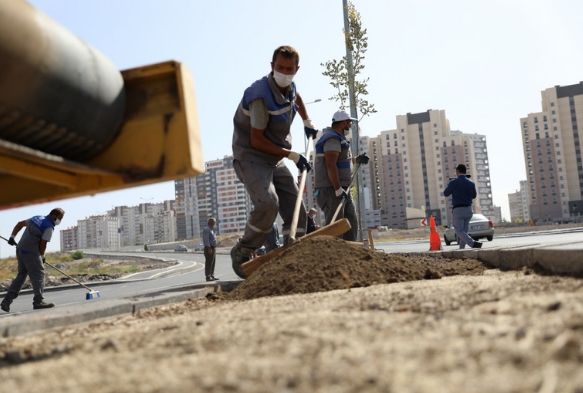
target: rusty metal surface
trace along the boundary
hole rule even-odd
[[[121,74],[110,60],[44,14],[22,0],[1,0],[0,5],[0,138],[44,152],[83,162],[104,150],[114,139],[122,122],[125,105],[124,83]]]

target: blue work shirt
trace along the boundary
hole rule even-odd
[[[216,247],[217,243],[216,237],[214,232],[212,228],[211,227],[207,225],[203,230],[203,243],[205,247]]]
[[[472,205],[472,200],[476,198],[477,194],[475,184],[471,179],[467,178],[465,174],[460,174],[455,180],[450,181],[443,193],[446,197],[452,195],[452,206],[461,205]]]

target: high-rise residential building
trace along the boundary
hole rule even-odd
[[[542,91],[542,111],[529,114],[520,120],[528,185],[528,199],[530,215],[535,222],[567,221],[580,220],[583,213],[583,171],[579,127],[583,125],[583,81],[578,84],[552,87]]]
[[[180,240],[197,238],[201,237],[199,216],[198,212],[197,185],[197,177],[189,177],[191,178],[180,179],[175,181],[175,190],[176,214],[177,232],[176,237]]]
[[[510,214],[510,218],[511,222],[517,222],[521,223],[530,221],[529,207],[528,194],[528,186],[526,180],[522,180],[520,183],[520,189],[514,193],[508,194]]]
[[[74,226],[60,231],[60,250],[64,252],[73,251],[79,249],[78,244],[78,226]]]
[[[177,220],[177,228],[185,227],[185,239],[200,237],[203,229],[207,224],[208,218],[213,217],[217,220],[215,232],[220,235],[243,233],[248,215],[251,209],[251,202],[243,184],[238,179],[233,168],[233,156],[225,156],[224,158],[206,162],[205,165],[206,169],[205,173],[193,178],[175,181],[175,188],[178,202],[181,206],[178,212],[184,211],[184,216],[179,216]],[[180,195],[180,203],[178,199]]]
[[[382,131],[377,137],[360,136],[359,153],[366,152],[370,158],[369,165],[363,166],[359,175],[360,195],[364,209],[364,227],[386,226],[394,228],[410,228],[419,226],[421,220],[431,215],[435,217],[437,225],[445,225],[451,221],[451,198],[445,198],[442,193],[450,177],[455,177],[455,167],[459,164],[465,164],[472,179],[476,184],[478,195],[474,203],[474,210],[494,220],[496,213],[493,206],[486,139],[485,135],[464,133],[450,130],[449,123],[443,110],[430,110],[420,113],[397,116],[397,130]],[[311,171],[307,187],[306,204],[309,208],[316,205],[313,195],[313,185],[314,173]]]
[[[395,228],[408,228],[419,226],[420,220],[433,214],[437,225],[445,225],[451,222],[451,197],[447,198],[442,195],[449,179],[455,176],[455,169],[458,164],[465,164],[469,174],[476,185],[478,195],[474,203],[474,211],[490,218],[494,216],[486,140],[485,135],[471,134],[450,130],[449,122],[443,110],[429,110],[425,112],[397,116],[397,129],[381,132],[379,136],[370,139],[368,148],[371,159],[369,165],[372,187],[372,208],[381,210],[381,225]]]
[[[118,231],[119,225],[119,218],[106,215],[101,216],[93,216],[82,220],[78,220],[78,249],[85,249],[96,248],[107,249],[120,249],[120,236]]]

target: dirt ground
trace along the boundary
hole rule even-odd
[[[583,392],[583,281],[578,278],[550,276],[527,270],[507,272],[491,269],[475,260],[454,260],[401,256],[371,252],[332,238],[321,237],[298,243],[271,263],[264,266],[231,293],[213,294],[204,299],[149,309],[140,313],[8,339],[0,337],[0,392],[29,392],[42,388],[43,392],[131,392],[433,392]]]

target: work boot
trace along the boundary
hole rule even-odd
[[[472,244],[472,248],[482,248],[482,243],[478,241],[475,241],[473,245]]]
[[[55,306],[55,304],[53,303],[49,303],[42,301],[41,302],[34,304],[33,305],[33,309],[42,309],[51,308]]]
[[[238,244],[234,246],[231,250],[230,254],[232,262],[232,267],[234,271],[239,277],[244,279],[248,277],[243,272],[241,265],[250,260],[252,255],[253,251],[240,246],[239,242]]]
[[[207,282],[210,281],[214,281],[213,277],[211,276],[206,276],[206,280]]]
[[[217,281],[220,279],[218,278],[217,278],[213,275],[211,275],[212,280]]]
[[[8,312],[10,312],[10,305],[8,303],[4,302],[2,302],[1,304],[0,302],[0,307],[3,311]]]

